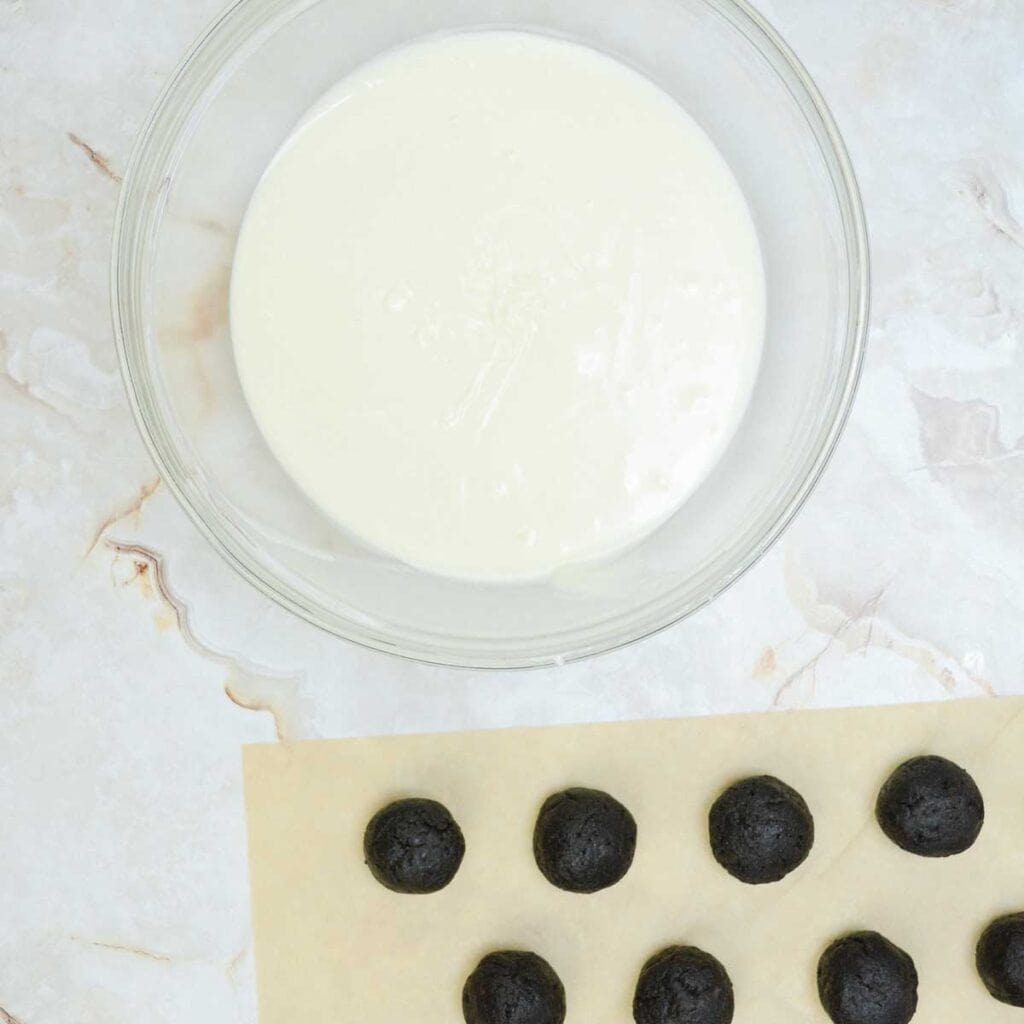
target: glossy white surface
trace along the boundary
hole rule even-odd
[[[231,321],[235,358],[248,402],[270,447],[291,476],[324,510],[361,540],[409,564],[446,575],[479,579],[539,578],[565,566],[614,554],[665,522],[704,479],[737,430],[753,386],[765,331],[765,281],[756,229],[736,179],[706,134],[666,93],[628,67],[579,44],[507,31],[461,33],[405,47],[368,64],[330,91],[275,157],[252,198],[238,242],[231,287]]]
[[[106,311],[109,236],[119,174],[140,121],[180,55],[220,5],[212,0],[178,0],[159,9],[135,0],[0,0],[0,432],[0,680],[0,906],[0,1007],[22,1024],[255,1021],[239,760],[242,742],[372,732],[572,721],[1024,692],[1024,129],[1023,6],[1012,0],[774,0],[761,7],[794,46],[832,104],[860,175],[872,237],[875,281],[873,324],[863,387],[835,460],[808,506],[773,554],[709,609],[638,647],[566,669],[508,676],[422,668],[349,647],[304,626],[251,591],[212,553],[159,484],[126,410]],[[200,345],[206,309],[189,312]]]

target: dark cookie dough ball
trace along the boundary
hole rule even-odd
[[[534,833],[534,853],[539,869],[552,884],[564,890],[577,893],[592,893],[614,885],[625,875],[631,865],[636,847],[637,826],[630,812],[607,793],[583,788],[573,788],[550,797],[540,811]]]
[[[976,962],[978,973],[990,993],[995,999],[1015,1007],[1024,1007],[1024,913],[1015,913],[997,919],[985,930],[976,948]]]
[[[944,857],[964,852],[973,845],[984,823],[984,803],[980,791],[969,774],[953,762],[937,756],[924,756],[909,760],[896,769],[881,789],[876,806],[876,816],[883,831],[897,845],[908,852],[927,857]]]
[[[839,939],[830,945],[820,958],[817,975],[818,990],[822,1004],[834,1024],[908,1024],[917,1009],[917,971],[910,956],[876,932],[857,932]]]
[[[647,961],[640,974],[633,1001],[633,1013],[635,1024],[730,1024],[734,1014],[734,996],[730,978],[721,963],[711,955],[697,948],[688,946],[674,946],[664,950]]]
[[[557,974],[545,960],[532,952],[504,951],[492,953],[484,957],[465,983],[462,1000],[464,1017],[467,1024],[562,1024],[566,1014],[566,1001],[564,988]]]
[[[375,815],[367,827],[364,837],[364,852],[366,863],[377,880],[388,889],[402,894],[425,894],[439,891],[449,884],[459,869],[465,852],[465,843],[461,830],[447,809],[436,801],[424,799],[403,799],[390,804]]]
[[[745,779],[728,788],[714,803],[709,814],[709,833],[712,852],[719,864],[740,881],[751,884],[761,884],[779,881],[801,864],[809,855],[814,839],[814,821],[805,801],[795,790],[774,777],[761,776]]]

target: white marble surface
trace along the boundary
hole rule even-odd
[[[875,261],[874,317],[865,379],[847,434],[818,492],[773,554],[711,608],[639,647],[571,668],[510,676],[423,669],[339,643],[294,620],[245,587],[204,543],[160,484],[133,427],[119,381],[107,310],[108,240],[120,171],[141,118],[184,49],[222,0],[0,0],[0,823],[0,1024],[111,1024],[255,1021],[238,748],[244,742],[347,734],[924,699],[1024,691],[1024,6],[1017,0],[764,0],[762,7],[794,45],[826,93],[848,140],[865,194]]]

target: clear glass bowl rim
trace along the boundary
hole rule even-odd
[[[840,386],[831,394],[831,406],[803,472],[773,516],[763,520],[738,558],[731,552],[698,593],[685,597],[672,592],[652,605],[635,609],[626,620],[605,620],[570,632],[517,640],[512,646],[499,639],[444,637],[365,624],[334,614],[268,571],[183,462],[160,418],[146,366],[139,253],[151,238],[166,191],[151,172],[173,162],[174,147],[202,97],[215,84],[223,54],[234,52],[238,35],[267,25],[293,0],[236,0],[196,40],[168,81],[138,135],[126,169],[114,223],[110,276],[110,297],[116,347],[125,388],[138,429],[165,484],[198,529],[236,572],[273,601],[326,632],[368,648],[415,661],[456,668],[497,669],[560,665],[626,647],[670,627],[704,607],[751,569],[779,539],[811,494],[836,448],[855,398],[864,361],[870,305],[870,274],[867,230],[860,193],[847,149],[827,104],[806,69],[775,29],[745,0],[704,0],[762,51],[774,57],[792,78],[787,85],[802,109],[828,171],[842,219],[850,297]]]

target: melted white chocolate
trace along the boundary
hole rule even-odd
[[[483,578],[531,577],[620,549],[659,525],[692,493],[724,451],[745,409],[759,362],[765,318],[764,278],[758,241],[744,198],[728,166],[699,126],[652,82],[608,57],[577,45],[522,33],[492,31],[449,36],[412,45],[365,66],[321,100],[277,156],[254,195],[239,241],[232,284],[232,327],[238,368],[252,412],[277,458],[315,502],[358,537],[406,562],[444,574]]]

